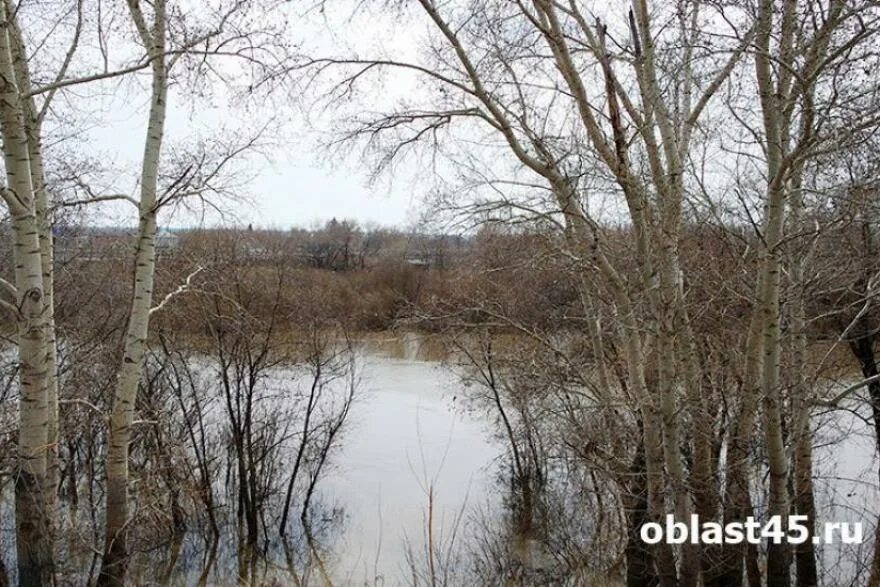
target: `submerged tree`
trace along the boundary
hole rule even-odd
[[[782,253],[809,240],[800,236],[811,200],[801,194],[806,172],[819,154],[846,149],[854,131],[876,127],[876,82],[861,76],[840,76],[870,57],[878,32],[876,6],[871,2],[759,2],[756,8],[691,1],[663,7],[636,0],[627,11],[572,1],[444,3],[422,0],[400,14],[422,18],[431,29],[423,59],[337,54],[313,60],[305,71],[315,85],[326,84],[324,99],[346,113],[346,99],[386,71],[410,77],[424,90],[379,113],[355,109],[338,127],[338,145],[359,145],[377,170],[392,169],[398,160],[427,154],[434,163],[443,207],[479,221],[555,227],[559,254],[571,259],[583,302],[583,336],[594,349],[594,377],[605,382],[611,397],[625,398],[638,418],[642,438],[627,447],[634,463],[641,463],[646,481],[646,511],[628,531],[636,537],[641,523],[661,520],[668,513],[683,522],[696,512],[702,520],[741,521],[753,512],[755,473],[752,437],[759,428],[768,471],[768,515],[787,515],[792,504],[788,483],[794,481],[798,511],[813,521],[809,424],[814,394],[800,381],[788,392],[779,372],[789,357],[782,325],[782,274],[791,271],[793,291],[804,281],[806,256]],[[762,573],[757,550],[733,546],[652,545],[648,568],[630,584],[693,585],[740,584],[746,567],[750,583],[790,584],[787,546],[771,544]],[[736,349],[732,360],[718,361],[707,351],[731,332],[707,317],[721,315],[697,297],[702,279],[699,258],[682,251],[690,230],[698,237],[700,225],[717,228],[702,234],[740,250],[733,262],[739,282],[722,286],[725,300],[747,300],[727,343]],[[804,368],[806,308],[792,303],[793,369]],[[816,574],[816,554],[808,547],[798,550],[798,580],[810,583]],[[612,354],[620,369],[616,382],[603,374],[605,358]],[[725,385],[715,385],[718,364],[724,367]],[[604,314],[613,320],[600,326],[596,318]]]
[[[59,434],[59,369],[56,343],[53,232],[57,203],[50,200],[49,166],[43,148],[45,122],[54,116],[53,99],[83,85],[129,76],[146,69],[153,71],[153,98],[142,172],[140,198],[102,193],[75,177],[77,190],[88,195],[62,204],[79,206],[109,201],[127,201],[138,206],[140,222],[135,292],[131,306],[126,353],[122,363],[110,455],[109,537],[125,527],[125,455],[128,441],[126,436],[138,382],[152,294],[153,239],[156,229],[156,215],[162,207],[189,198],[221,193],[222,169],[255,142],[251,137],[233,146],[231,141],[216,153],[196,153],[178,169],[166,174],[159,170],[170,67],[177,65],[176,71],[197,71],[217,56],[245,60],[253,80],[263,75],[270,61],[281,57],[268,51],[258,60],[253,52],[268,48],[268,28],[259,23],[246,30],[240,26],[251,8],[239,2],[223,3],[201,12],[205,22],[196,22],[188,12],[157,2],[146,15],[143,4],[134,0],[126,7],[144,52],[135,51],[133,61],[117,63],[107,49],[109,38],[117,33],[113,10],[103,12],[101,4],[83,0],[60,7],[57,14],[47,7],[32,7],[26,3],[3,2],[2,52],[5,57],[3,115],[4,151],[9,188],[3,193],[17,232],[15,283],[3,282],[6,293],[18,299],[3,305],[21,326],[17,342],[21,358],[19,437],[21,446],[16,511],[19,557],[19,581],[23,584],[50,584],[53,574],[52,556],[59,477],[58,446],[66,444]],[[38,40],[36,52],[29,49],[31,21],[52,22],[53,44]],[[125,551],[124,536],[108,541],[108,565],[115,566],[114,555]],[[80,50],[86,31],[97,36],[98,54]],[[50,53],[62,40],[60,56]],[[31,72],[33,62],[42,69]],[[47,63],[57,68],[46,72]]]

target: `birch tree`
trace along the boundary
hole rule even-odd
[[[254,53],[271,47],[253,47],[256,30],[238,28],[253,6],[239,1],[221,7],[217,14],[217,23],[194,35],[180,24],[185,36],[179,46],[168,47],[172,8],[166,0],[157,0],[148,11],[140,0],[127,0],[130,17],[150,64],[151,95],[137,202],[139,220],[134,257],[133,285],[121,363],[118,370],[109,427],[106,463],[106,502],[105,543],[99,585],[124,585],[128,555],[127,536],[130,522],[129,507],[129,447],[139,385],[149,332],[150,316],[164,307],[175,294],[186,290],[191,280],[155,305],[153,301],[156,254],[157,215],[162,208],[192,197],[204,198],[220,193],[217,183],[224,169],[245,151],[255,147],[259,137],[246,137],[218,157],[196,157],[194,162],[183,164],[160,191],[160,185],[170,74],[175,65],[184,66],[186,58],[195,58],[198,72],[206,58],[232,54],[252,66],[252,73],[260,72],[251,82],[251,87],[264,77],[269,61],[261,61]],[[243,47],[234,44],[243,40]]]
[[[134,285],[121,365],[118,374],[109,430],[106,463],[107,486],[104,554],[99,585],[124,585],[128,552],[126,533],[128,521],[128,457],[131,427],[134,416],[135,401],[146,347],[154,280],[156,258],[154,241],[157,228],[157,197],[159,166],[165,129],[168,88],[168,66],[166,52],[167,5],[165,0],[155,2],[151,23],[147,18],[138,0],[128,0],[129,10],[140,40],[150,57],[151,65],[151,97],[140,182],[139,217],[134,270]]]
[[[4,103],[4,149],[10,186],[9,197],[5,198],[18,225],[16,290],[27,292],[19,303],[17,311],[20,323],[19,351],[22,358],[20,425],[20,443],[24,462],[16,491],[16,512],[19,555],[19,580],[21,584],[48,584],[52,582],[52,518],[57,488],[58,392],[54,314],[54,265],[51,220],[42,147],[42,127],[54,96],[65,78],[78,46],[83,23],[83,1],[78,1],[74,8],[76,19],[72,39],[51,86],[35,89],[32,84],[24,38],[17,20],[19,6],[4,1],[3,41],[2,54],[6,96]],[[33,273],[36,269],[34,254],[40,257],[40,288],[35,287]],[[35,236],[37,240],[36,249],[31,241]]]
[[[19,459],[16,494],[19,577],[21,584],[48,584],[52,582],[53,519],[58,482],[59,421],[58,416],[59,385],[54,314],[55,298],[52,217],[43,144],[44,124],[53,113],[52,99],[73,89],[150,69],[154,83],[139,200],[123,195],[94,194],[86,185],[87,199],[73,203],[79,205],[119,200],[137,203],[140,214],[135,295],[119,386],[125,390],[113,416],[121,435],[125,433],[127,396],[137,384],[138,365],[129,364],[131,358],[143,355],[142,343],[147,323],[142,310],[150,311],[156,215],[161,206],[225,193],[229,188],[218,185],[228,178],[221,172],[244,151],[255,147],[256,138],[202,144],[203,151],[182,162],[182,168],[169,170],[172,177],[163,191],[157,191],[170,64],[177,63],[196,73],[209,69],[208,60],[220,56],[241,62],[230,69],[251,74],[251,90],[263,80],[269,61],[285,56],[285,48],[275,42],[277,29],[273,23],[251,22],[246,29],[236,19],[250,7],[244,2],[221,3],[203,11],[207,25],[196,21],[186,12],[175,9],[174,42],[170,44],[166,4],[154,7],[149,25],[139,2],[129,3],[128,10],[143,49],[127,62],[115,62],[108,51],[107,24],[99,6],[79,0],[49,15],[25,15],[26,26],[31,18],[55,19],[53,42],[63,26],[68,28],[69,46],[39,64],[57,63],[56,71],[31,74],[30,62],[45,49],[42,40],[35,53],[26,46],[30,37],[21,27],[22,4],[4,0],[0,54],[3,84],[2,125],[8,187],[2,193],[15,227],[15,275],[12,282],[2,281],[3,290],[15,303],[3,302],[3,308],[15,318],[19,328],[18,347],[20,359]],[[95,26],[104,67],[84,60],[80,64],[78,49],[88,21]],[[115,463],[126,442],[120,440],[110,452]],[[37,255],[41,285],[36,287]],[[257,34],[264,34],[260,42],[253,44]],[[227,27],[233,31],[218,40]],[[111,493],[117,496],[118,482]],[[108,516],[111,523],[119,517]]]
[[[556,218],[566,241],[566,253],[580,262],[584,277],[586,300],[607,294],[626,373],[624,387],[633,397],[643,429],[649,520],[660,520],[670,502],[676,519],[685,520],[696,510],[703,520],[741,521],[752,512],[751,439],[759,419],[769,470],[769,515],[789,514],[789,443],[795,443],[798,494],[810,494],[809,398],[795,398],[796,435],[786,437],[787,415],[781,381],[781,280],[788,213],[791,227],[798,224],[802,167],[818,150],[843,147],[831,140],[833,121],[868,86],[841,97],[832,89],[842,68],[869,47],[876,34],[871,3],[759,3],[757,14],[700,2],[679,3],[673,8],[635,0],[626,14],[576,1],[490,2],[468,5],[420,0],[416,9],[431,26],[429,58],[327,56],[310,63],[313,79],[331,78],[328,102],[350,97],[371,77],[387,69],[419,79],[426,91],[378,114],[355,112],[340,130],[340,143],[361,145],[378,170],[392,169],[394,161],[414,154],[422,144],[451,167],[463,161],[509,155],[513,177],[485,177],[481,187],[495,199],[461,209],[505,211],[510,222],[522,217]],[[696,268],[682,264],[682,227],[692,218],[687,210],[701,197],[712,215],[728,205],[706,178],[725,186],[738,181],[725,164],[705,155],[740,139],[723,124],[744,124],[757,146],[748,156],[757,162],[766,186],[758,200],[764,214],[754,221],[761,258],[747,274],[752,289],[750,320],[741,334],[740,382],[732,393],[735,420],[729,431],[719,424],[710,389],[711,366],[698,346],[714,334],[695,330],[688,295]],[[696,585],[742,584],[745,552],[739,547],[684,546],[677,551],[661,545],[654,547],[651,575],[630,584]],[[608,231],[591,210],[617,197],[632,263],[628,267],[615,255]],[[770,546],[765,577],[770,585],[788,584],[789,557],[784,546]],[[723,113],[719,95],[734,96],[740,110]],[[756,551],[749,560],[749,582],[761,580]],[[811,552],[802,557],[801,579],[809,583]],[[717,455],[720,446],[727,448],[726,471],[722,473]],[[869,113],[856,126],[877,124]],[[598,341],[603,333],[590,328],[589,339]],[[483,169],[499,169],[495,160]],[[798,281],[798,264],[790,267]]]
[[[738,429],[731,442],[731,468],[728,483],[732,512],[747,508],[744,488],[747,484],[741,465],[745,456],[744,445],[751,434],[753,419],[761,404],[763,416],[763,431],[769,471],[769,514],[784,517],[790,510],[788,453],[786,449],[784,403],[780,381],[781,350],[780,301],[784,223],[790,205],[796,227],[802,204],[800,189],[805,163],[820,149],[826,149],[834,119],[854,95],[843,97],[827,87],[843,64],[852,58],[851,51],[860,51],[876,32],[873,15],[861,20],[871,9],[870,4],[818,3],[799,6],[793,2],[761,2],[758,7],[754,58],[756,87],[761,116],[758,134],[764,155],[766,184],[760,233],[761,255],[755,278],[755,305],[745,354],[743,399],[737,422]],[[798,413],[794,416],[799,471],[795,481],[802,499],[811,499],[803,480],[812,476],[801,468],[810,466],[809,451],[804,436],[809,428],[808,398],[794,397]],[[784,544],[770,544],[768,548],[767,585],[789,585],[789,557]],[[799,581],[810,583],[814,564],[799,558]],[[742,571],[738,563],[730,570],[736,577]],[[795,264],[792,268],[797,281],[802,270]],[[874,124],[869,116],[855,125]],[[797,386],[797,394],[805,393],[803,386]],[[847,23],[861,22],[852,29]]]
[[[54,252],[51,214],[42,144],[43,126],[56,92],[51,91],[36,95],[32,86],[25,43],[21,29],[16,20],[12,19],[10,23],[9,36],[14,58],[22,106],[24,126],[28,142],[28,156],[31,170],[35,209],[38,218],[46,326],[46,384],[48,419],[47,424],[47,475],[45,496],[50,513],[52,512],[57,491],[59,426],[58,399],[59,392],[55,319]],[[55,75],[56,80],[64,79],[78,48],[84,22],[83,5],[85,0],[78,0],[75,7],[76,20],[70,44]],[[12,4],[7,0],[7,10],[14,11]],[[37,103],[38,96],[43,99]]]
[[[44,94],[38,104],[32,85],[25,42],[18,21],[19,5],[6,1],[3,5],[3,49],[7,98],[4,104],[4,153],[14,165],[7,165],[7,174],[19,176],[15,182],[10,181],[11,194],[22,194],[6,199],[13,217],[29,226],[23,230],[36,230],[39,246],[42,287],[38,292],[32,286],[16,285],[32,290],[29,299],[42,305],[39,318],[35,317],[36,305],[29,309],[30,317],[18,316],[29,324],[22,329],[29,334],[19,340],[19,352],[27,354],[29,367],[22,374],[22,391],[19,428],[21,442],[32,444],[25,451],[28,460],[34,460],[34,480],[25,474],[16,492],[20,567],[19,574],[22,585],[44,582],[51,578],[52,521],[57,483],[58,391],[54,311],[54,290],[52,230],[41,141],[42,129],[55,92]],[[79,1],[71,8],[75,18],[70,43],[54,76],[58,79],[65,77],[78,45],[83,23],[83,2]],[[16,247],[16,251],[32,251],[31,246],[22,241]],[[24,259],[15,261],[22,271],[32,271],[35,267],[26,268]],[[26,438],[40,438],[40,449],[34,449],[33,441]],[[35,508],[40,500],[44,501],[37,520]],[[30,175],[30,187],[22,180],[24,172]],[[30,484],[37,479],[43,485],[39,490]],[[64,16],[50,15],[58,19],[57,26],[62,24]],[[39,555],[42,561],[27,560]],[[10,284],[9,294],[15,290]]]
[[[14,199],[14,215],[29,223],[31,214],[35,224],[26,230],[35,230],[39,245],[42,287],[39,292],[29,285],[30,297],[42,305],[39,318],[28,317],[27,335],[19,340],[19,351],[29,356],[27,374],[23,374],[19,430],[22,442],[33,443],[29,438],[39,438],[39,454],[32,448],[26,449],[30,460],[35,460],[35,473],[42,486],[39,490],[30,485],[30,478],[18,476],[25,482],[17,491],[17,505],[19,557],[19,579],[22,584],[46,584],[51,581],[52,527],[58,476],[58,375],[54,311],[55,301],[52,218],[48,195],[46,172],[42,143],[43,127],[55,96],[61,87],[81,83],[82,79],[67,77],[78,48],[84,25],[84,2],[80,0],[59,16],[52,14],[46,18],[57,18],[56,26],[62,26],[64,17],[74,16],[68,47],[60,57],[58,70],[51,74],[52,82],[36,88],[32,81],[26,44],[18,19],[21,5],[4,1],[3,52],[8,57],[6,74],[8,97],[5,103],[5,123],[8,133],[4,146],[5,155],[17,163],[7,167],[8,173],[19,176],[12,189],[21,194]],[[45,505],[40,507],[40,519],[36,521],[34,508],[41,499]],[[30,192],[21,177],[26,171],[30,176]],[[21,249],[31,251],[31,247],[22,242]],[[29,560],[38,555],[42,559],[39,563]]]
[[[2,130],[6,180],[2,194],[13,221],[14,230],[15,284],[4,282],[4,286],[14,297],[16,304],[6,307],[16,318],[18,326],[18,346],[20,368],[19,449],[16,488],[16,517],[19,572],[21,585],[51,584],[52,580],[52,557],[48,514],[44,497],[44,488],[47,477],[47,455],[49,410],[47,392],[49,370],[40,229],[20,87],[17,78],[11,30],[13,15],[5,2],[2,8],[2,33],[0,37],[0,126]]]

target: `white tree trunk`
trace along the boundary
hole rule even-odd
[[[8,30],[10,47],[18,88],[22,97],[21,104],[24,131],[28,141],[28,153],[35,210],[39,233],[42,270],[46,349],[46,388],[48,413],[46,463],[46,490],[45,494],[51,522],[59,478],[57,448],[59,437],[57,359],[57,347],[55,323],[54,284],[54,258],[52,229],[42,152],[42,120],[37,109],[34,97],[30,95],[32,87],[24,40],[17,22],[12,20]]]
[[[15,237],[14,245],[15,285],[17,290],[20,384],[19,441],[16,488],[16,516],[19,581],[21,585],[44,585],[53,582],[52,557],[44,495],[49,418],[46,389],[47,374],[46,317],[44,311],[43,270],[39,234],[39,226],[35,205],[29,156],[29,147],[24,125],[24,115],[16,78],[16,67],[10,43],[8,15],[4,5],[0,11],[3,20],[0,35],[0,118],[7,183],[3,196],[12,217]]]
[[[130,429],[133,421],[137,393],[146,346],[154,285],[155,257],[156,210],[159,166],[166,114],[167,86],[167,67],[164,54],[165,36],[165,2],[160,0],[155,3],[155,20],[152,30],[147,29],[143,15],[136,0],[129,0],[129,7],[143,42],[154,59],[152,63],[152,97],[142,165],[140,201],[139,207],[140,217],[134,271],[134,281],[129,318],[125,339],[122,363],[118,372],[110,424],[106,463],[107,497],[104,559],[99,580],[100,585],[124,585],[128,555],[127,544]]]

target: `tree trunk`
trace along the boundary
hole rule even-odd
[[[142,168],[140,202],[139,206],[140,216],[134,271],[134,284],[122,362],[117,377],[114,401],[110,422],[106,464],[106,518],[104,555],[98,584],[123,587],[125,581],[128,553],[127,543],[128,515],[129,445],[136,400],[146,345],[153,291],[155,264],[156,207],[159,165],[165,121],[167,90],[167,75],[164,51],[165,25],[165,0],[155,2],[155,23],[152,31],[148,31],[138,4],[135,0],[129,0],[129,6],[143,42],[152,55],[152,95]]]
[[[760,100],[766,146],[766,164],[767,184],[763,223],[764,245],[759,266],[759,288],[754,310],[759,315],[762,356],[759,379],[763,405],[764,438],[769,470],[769,491],[768,516],[779,516],[782,521],[789,513],[788,470],[783,433],[782,401],[779,380],[780,364],[780,244],[782,240],[786,190],[783,160],[789,139],[790,117],[786,117],[782,107],[784,96],[779,89],[785,85],[781,79],[789,74],[787,70],[780,72],[779,86],[774,84],[771,45],[775,7],[772,0],[763,0],[759,5],[756,26],[756,43],[755,68]],[[767,547],[767,587],[786,587],[789,583],[788,549],[785,544],[776,544],[771,541]],[[795,5],[788,1],[782,19],[784,32]],[[785,43],[791,39],[783,32],[779,52],[783,60],[787,57]]]
[[[645,464],[643,438],[639,438],[637,451],[630,469],[630,478],[624,493],[624,506],[628,523],[627,542],[625,550],[626,564],[626,587],[653,587],[659,584],[659,580],[655,571],[651,550],[641,539],[640,535],[641,527],[649,521],[648,513],[647,482]]]
[[[19,585],[49,585],[54,583],[51,541],[49,535],[49,523],[44,496],[46,473],[46,448],[48,438],[46,322],[44,311],[43,272],[37,219],[29,158],[29,149],[12,48],[10,44],[10,17],[5,5],[0,9],[3,21],[0,33],[0,117],[7,182],[3,195],[11,214],[14,230],[14,254],[20,375],[19,433],[15,493]]]
[[[808,366],[808,348],[805,279],[805,270],[809,255],[798,249],[788,254],[789,271],[793,292],[791,296],[791,328],[793,340],[791,378],[790,384],[791,394],[793,444],[792,465],[793,504],[796,514],[807,517],[805,523],[809,532],[808,540],[794,548],[796,578],[798,587],[814,587],[818,584],[817,561],[813,538],[815,531],[815,504],[813,480],[811,413],[813,402],[813,389],[807,379]],[[790,200],[790,222],[794,231],[805,232],[801,186],[802,169],[797,165],[792,177]]]
[[[737,390],[740,402],[728,443],[725,486],[724,523],[743,522],[752,512],[749,484],[750,478],[749,466],[750,444],[754,430],[759,407],[758,372],[761,358],[760,354],[761,332],[760,314],[753,312],[746,341],[745,362],[743,369],[743,381]],[[721,563],[713,582],[706,584],[717,587],[742,585],[743,576],[743,562],[746,552],[746,546],[742,544],[735,545],[727,544],[721,547]],[[757,278],[756,291],[763,289],[761,273]]]
[[[815,533],[815,504],[812,480],[812,440],[808,430],[797,441],[794,457],[794,504],[797,515],[807,516],[806,525],[809,531],[809,538],[802,544],[795,546],[795,564],[797,584],[800,587],[815,587],[818,583],[818,575],[815,549],[812,539]]]
[[[870,322],[867,316],[861,316],[853,329],[853,337],[849,343],[850,349],[859,362],[861,371],[866,379],[878,375],[878,368],[874,346],[874,338]],[[875,432],[875,441],[880,451],[880,381],[872,381],[868,386]],[[873,558],[871,572],[868,584],[872,587],[880,585],[880,517],[878,517]],[[878,468],[878,479],[880,479],[880,468]]]
[[[24,41],[17,22],[13,19],[9,24],[9,41],[18,88],[22,96],[29,96],[21,100],[23,128],[28,141],[28,153],[35,210],[38,227],[42,270],[46,349],[46,388],[48,413],[46,455],[47,461],[45,497],[51,523],[56,498],[59,475],[58,456],[58,403],[57,348],[55,326],[53,238],[42,153],[42,119],[36,107],[34,97],[30,95],[32,87]]]

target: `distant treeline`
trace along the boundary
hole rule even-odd
[[[487,223],[471,234],[436,234],[386,227],[364,227],[355,221],[333,219],[318,228],[266,229],[249,226],[163,230],[156,237],[157,252],[162,259],[157,275],[157,298],[179,288],[195,270],[193,292],[179,297],[156,317],[159,323],[186,320],[203,300],[198,297],[218,288],[234,275],[258,309],[262,304],[267,320],[273,308],[266,298],[277,284],[283,284],[281,299],[288,299],[298,308],[287,313],[291,327],[315,320],[341,325],[353,331],[380,331],[398,327],[431,331],[486,326],[513,332],[583,330],[586,317],[578,286],[585,260],[564,253],[558,233],[536,227]],[[751,307],[747,282],[738,283],[735,277],[756,264],[756,236],[746,227],[706,225],[686,226],[681,250],[700,271],[684,275],[688,298],[703,309],[694,318],[717,331],[742,332]],[[129,230],[68,225],[55,231],[56,274],[82,291],[74,311],[59,314],[89,320],[95,314],[84,310],[92,303],[103,309],[125,307],[118,303],[129,290],[133,240]],[[817,276],[813,312],[822,316],[823,308],[842,303],[829,298],[836,272],[847,273],[847,264],[860,261],[847,253],[847,242],[861,239],[857,227],[844,226],[817,242],[818,255],[824,257],[830,272]],[[837,336],[847,313],[834,312],[811,323],[811,339]],[[623,266],[636,255],[628,245],[628,228],[622,226],[608,244]],[[107,279],[97,282],[90,276],[102,271]]]

